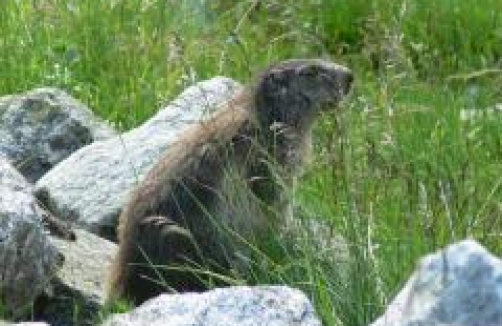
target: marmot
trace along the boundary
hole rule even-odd
[[[109,298],[126,298],[138,304],[165,291],[201,291],[207,288],[208,276],[196,273],[199,269],[216,271],[231,268],[235,249],[227,234],[236,234],[244,239],[253,238],[274,223],[264,213],[263,207],[282,208],[281,192],[300,167],[309,142],[313,121],[326,106],[335,106],[349,91],[353,77],[349,69],[322,59],[297,59],[282,62],[271,66],[212,116],[208,121],[193,126],[174,144],[165,153],[133,193],[119,218],[119,251],[111,271]]]

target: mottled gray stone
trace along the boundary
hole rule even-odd
[[[65,258],[63,267],[57,274],[57,278],[61,280],[63,284],[81,293],[85,296],[99,304],[104,304],[105,300],[105,288],[107,276],[113,259],[117,251],[117,245],[84,230],[75,229],[76,241],[68,241],[55,237],[51,237],[51,241],[54,245]]]
[[[105,141],[96,142],[81,149],[59,164],[37,182],[37,195],[51,211],[61,218],[72,221],[97,234],[113,239],[118,216],[130,192],[158,160],[167,147],[174,142],[187,127],[207,117],[212,110],[224,101],[229,99],[240,86],[232,79],[218,77],[197,84],[185,90],[180,96],[143,125],[119,136]]]
[[[316,317],[313,307],[307,298],[301,291],[283,286],[273,286],[245,287],[237,287],[221,288],[203,293],[165,294],[150,300],[129,313],[114,315],[102,325],[109,326],[137,326],[141,325],[158,326],[162,325],[179,326],[197,326],[201,325],[224,326],[287,326],[291,325],[304,326],[320,326],[322,322]]]
[[[76,241],[69,241],[51,236],[51,241],[65,257],[64,265],[51,283],[52,289],[51,293],[46,296],[46,303],[43,308],[40,308],[37,317],[54,325],[94,325],[98,313],[105,303],[106,283],[111,264],[117,250],[117,245],[84,230],[75,229]]]
[[[42,216],[33,193],[31,185],[4,159],[0,159],[0,301],[4,304],[8,311],[14,315],[20,315],[32,304],[34,300],[42,291],[61,265],[63,258],[49,241],[48,237],[44,230],[42,222]]]
[[[502,262],[473,240],[466,240],[456,244],[452,245],[437,253],[423,258],[417,269],[401,291],[389,306],[386,311],[372,326],[426,326],[431,325],[454,326],[491,326],[502,325]]]
[[[114,130],[104,122],[94,116],[90,110],[84,105],[71,97],[63,91],[55,88],[39,88],[23,94],[7,96],[0,98],[0,155],[9,159],[29,181],[34,182],[56,164],[67,157],[79,148],[94,141],[108,138],[116,134]]]

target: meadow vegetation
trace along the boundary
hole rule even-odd
[[[294,196],[303,217],[323,219],[346,239],[351,260],[345,267],[349,272],[336,274],[316,263],[323,258],[304,241],[304,258],[291,261],[271,261],[265,273],[257,273],[249,283],[275,282],[296,285],[306,290],[327,325],[365,325],[377,317],[410,275],[419,257],[445,245],[471,236],[502,256],[502,132],[502,22],[502,0],[322,0],[214,1],[142,0],[86,1],[54,0],[3,0],[0,5],[0,94],[9,94],[44,85],[61,87],[90,106],[99,115],[125,131],[141,123],[181,90],[197,81],[217,75],[224,75],[244,81],[271,62],[292,57],[328,57],[353,69],[356,79],[354,90],[343,109],[325,119],[316,127],[315,156]]]

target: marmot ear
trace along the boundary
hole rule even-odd
[[[275,83],[279,82],[280,83],[282,78],[281,73],[282,72],[276,69],[273,69],[268,72],[268,76],[267,81],[271,83]]]

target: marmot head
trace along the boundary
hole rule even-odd
[[[320,59],[293,59],[270,66],[257,80],[255,86],[255,103],[257,107],[259,121],[266,125],[278,123],[291,127],[297,127],[301,129],[308,127],[321,109],[329,106],[334,107],[349,92],[353,79],[353,75],[349,69],[329,61]]]

